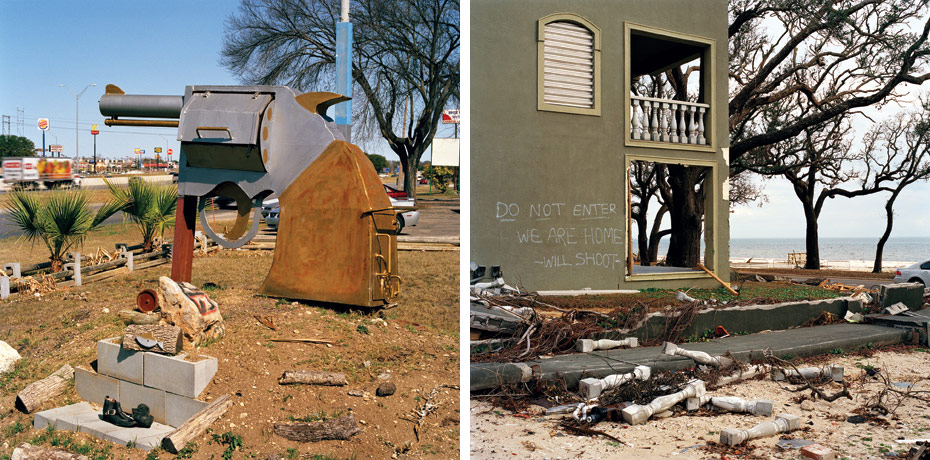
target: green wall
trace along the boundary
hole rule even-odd
[[[472,0],[471,5],[471,152],[471,259],[481,265],[501,265],[507,282],[533,290],[646,288],[650,287],[713,286],[717,283],[705,275],[691,274],[687,279],[626,279],[626,155],[656,156],[671,160],[697,160],[716,165],[715,199],[706,203],[716,225],[706,227],[717,241],[718,252],[709,251],[708,263],[722,279],[729,279],[728,252],[728,204],[723,187],[727,179],[727,166],[723,153],[727,143],[727,8],[724,0],[666,1],[524,1]],[[714,114],[714,148],[701,151],[626,146],[624,63],[624,25],[628,22],[715,40],[712,110]],[[575,13],[600,28],[601,56],[600,116],[537,111],[537,20],[554,13]]]

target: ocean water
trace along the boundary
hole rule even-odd
[[[788,252],[797,252],[802,253],[806,251],[804,238],[733,238],[730,242],[730,259],[767,259],[786,260]],[[820,238],[820,253],[822,261],[874,261],[875,253],[878,237],[873,238]],[[886,242],[883,252],[883,261],[894,262],[916,262],[930,259],[930,237],[908,237],[896,238],[892,237]],[[663,238],[660,243],[659,252],[660,258],[666,254],[668,246],[668,238]],[[702,255],[705,246],[702,241]]]
[[[730,258],[768,258],[785,260],[788,252],[805,252],[805,238],[733,238],[730,243]],[[878,237],[873,238],[819,238],[821,260],[839,261],[854,260],[861,260],[870,261],[874,260]],[[930,237],[911,237],[907,238],[890,238],[885,244],[882,257],[883,261],[914,262],[930,259]]]

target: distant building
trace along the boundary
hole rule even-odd
[[[716,281],[695,266],[642,266],[640,260],[635,225],[631,220],[630,172],[635,168],[672,165],[689,165],[704,178],[703,220],[699,224],[702,263],[723,279],[729,279],[728,246],[728,21],[726,0],[598,0],[584,1],[552,0],[522,1],[474,0],[471,4],[471,229],[471,260],[483,266],[500,265],[508,282],[531,290],[624,289],[691,286],[716,287]],[[649,96],[648,76],[684,66],[696,69],[688,81],[687,97]]]

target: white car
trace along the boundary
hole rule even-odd
[[[265,214],[265,208],[263,207],[262,213],[265,219],[266,225],[270,227],[275,228],[278,226],[280,213],[280,208],[276,202],[269,210],[267,214]]]
[[[896,270],[896,275],[894,278],[894,282],[899,283],[910,282],[923,284],[925,286],[930,286],[930,260],[916,263],[910,266]]]
[[[266,224],[270,227],[275,228],[278,226],[280,214],[280,207],[277,199],[273,199],[264,204],[261,212]],[[416,226],[419,219],[419,211],[415,210],[407,210],[397,213],[398,231],[399,234],[405,226]],[[399,207],[413,207],[415,200],[397,200],[391,198],[392,206]]]
[[[271,212],[279,207],[279,200],[276,198],[270,200],[264,201],[262,206],[261,215],[263,219],[267,219],[268,216]]]
[[[388,196],[393,207],[400,208],[396,216],[398,224],[397,234],[399,234],[405,226],[416,226],[419,219],[419,211],[414,209],[403,209],[406,208],[411,208],[415,207],[415,200],[411,199],[398,199]]]

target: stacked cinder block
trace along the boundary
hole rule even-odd
[[[122,349],[119,338],[100,340],[97,345],[97,372],[79,367],[75,369],[75,389],[84,400],[102,404],[107,394],[118,401],[125,412],[142,403],[148,405],[154,421],[178,427],[208,404],[195,399],[205,388],[216,373],[218,364],[216,358],[204,356],[189,361],[184,353],[174,356]]]

